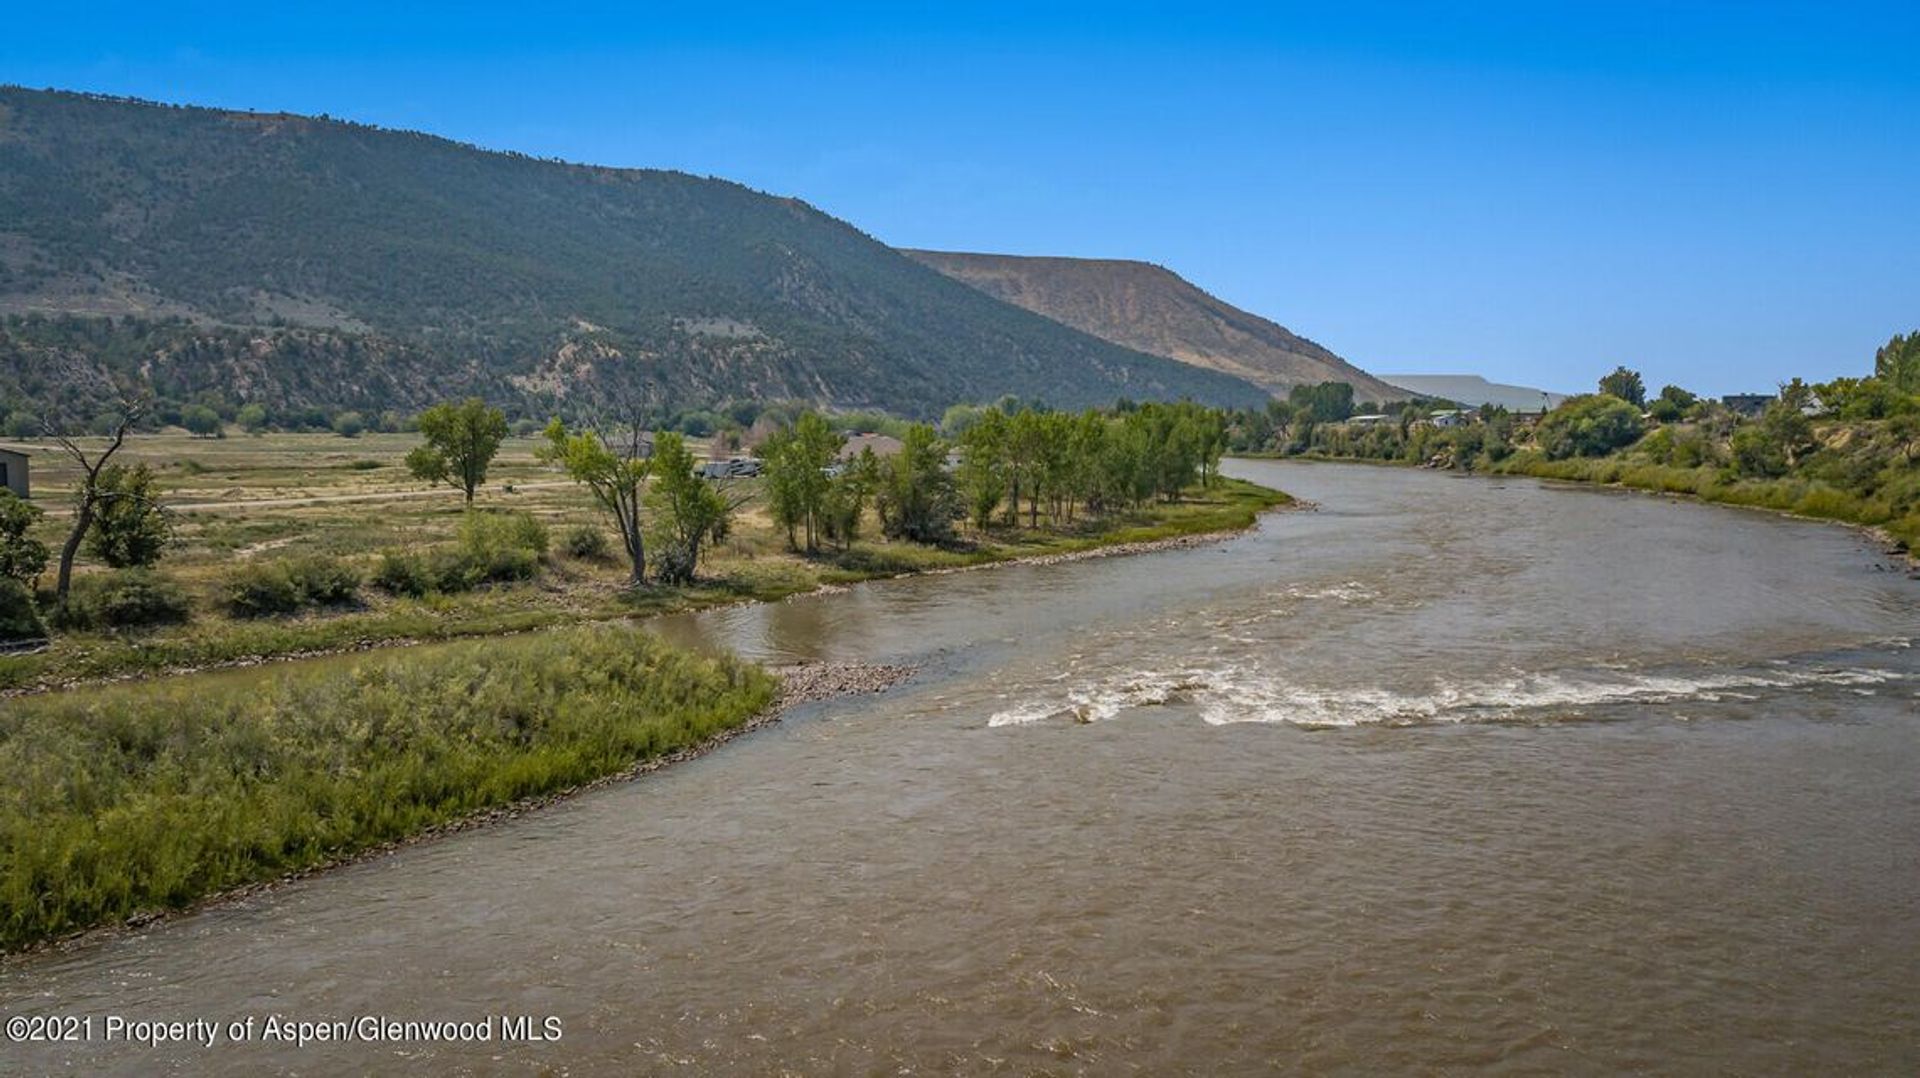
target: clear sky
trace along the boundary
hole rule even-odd
[[[625,4],[546,11],[535,5],[385,5],[15,4],[0,27],[0,81],[240,108],[323,113],[544,156],[717,175],[804,199],[894,245],[1151,260],[1378,371],[1468,372],[1559,389],[1582,389],[1618,362],[1711,393],[1766,389],[1788,377],[1865,373],[1877,345],[1920,322],[1920,3],[1479,3],[919,5],[864,6]]]

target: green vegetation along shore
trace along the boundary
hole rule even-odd
[[[0,946],[10,949],[147,912],[183,907],[210,894],[325,864],[484,809],[580,785],[717,736],[766,710],[775,698],[775,678],[754,666],[682,652],[631,626],[588,626],[483,642],[466,642],[320,662],[15,698],[0,709],[0,767],[9,777],[0,805]]]
[[[1355,416],[1350,388],[1335,383],[1311,388],[1261,411],[1231,413],[1228,442],[1235,451],[1275,456],[1382,462],[1613,485],[1856,525],[1876,530],[1912,556],[1920,550],[1920,331],[1895,337],[1875,355],[1872,375],[1811,385],[1795,380],[1773,395],[1712,401],[1672,385],[1651,396],[1637,373],[1622,366],[1599,381],[1598,392],[1571,398],[1542,416],[1520,416],[1496,407],[1466,409],[1435,401],[1399,401],[1374,414]]]
[[[698,479],[693,451],[679,433],[659,432],[644,455],[638,432],[551,429],[539,438],[511,435],[499,413],[472,401],[416,434],[275,433],[221,437],[129,431],[103,467],[111,438],[64,439],[76,452],[39,455],[32,503],[0,494],[0,605],[21,623],[0,637],[28,645],[0,658],[0,694],[425,641],[496,635],[792,595],[867,579],[1243,529],[1287,495],[1219,477],[1216,465],[1223,438],[1218,413],[1183,405],[1075,415],[972,407],[953,414],[946,438],[929,426],[900,424],[901,438],[867,433],[857,454],[847,435],[812,412],[770,423],[750,476]],[[730,447],[703,447],[722,466]]]
[[[0,656],[0,763],[11,779],[0,801],[0,949],[17,949],[309,870],[531,798],[550,796],[712,743],[825,683],[819,670],[781,675],[673,649],[627,621],[647,614],[788,596],[846,582],[1015,561],[1137,551],[1245,529],[1287,495],[1219,476],[1220,415],[1188,404],[1069,414],[993,408],[963,410],[950,438],[923,424],[851,453],[846,434],[811,412],[769,432],[756,458],[698,460],[678,432],[641,437],[551,424],[540,440],[515,441],[498,411],[471,400],[423,418],[418,435],[312,434],[221,437],[139,433],[131,406],[101,440],[47,434],[62,450],[36,478],[34,501],[0,495],[0,606],[21,615],[27,649]],[[866,670],[838,691],[873,691],[893,674]]]

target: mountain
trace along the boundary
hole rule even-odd
[[[1551,409],[1566,399],[1566,395],[1529,387],[1491,382],[1477,375],[1407,375],[1381,375],[1386,382],[1418,395],[1457,402],[1470,407],[1491,403],[1519,412],[1537,412]]]
[[[1335,381],[1352,383],[1359,398],[1370,400],[1396,399],[1403,395],[1318,344],[1264,318],[1239,309],[1207,293],[1165,268],[1145,262],[907,250],[909,256],[993,296],[1119,345],[1242,378],[1282,397],[1294,385]]]
[[[83,398],[114,381],[142,383],[179,400],[206,393],[281,406],[415,407],[454,394],[477,393],[534,411],[613,398],[688,405],[732,398],[791,398],[933,416],[951,402],[992,400],[1008,393],[1079,407],[1127,396],[1242,404],[1263,399],[1247,382],[1113,345],[960,285],[804,203],[685,173],[576,165],[484,150],[430,136],[297,115],[235,112],[0,86],[0,316],[0,367],[51,394]]]

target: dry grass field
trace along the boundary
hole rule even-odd
[[[219,439],[166,433],[134,436],[116,460],[150,466],[175,520],[175,537],[156,569],[187,592],[193,615],[183,624],[137,631],[63,633],[36,653],[0,656],[0,690],[17,690],[131,674],[150,674],[268,658],[396,643],[512,632],[571,622],[608,620],[744,599],[775,599],[834,583],[1241,527],[1284,496],[1232,482],[1167,505],[1075,523],[1071,528],[1005,529],[940,548],[883,540],[872,514],[852,547],[806,555],[791,549],[760,503],[756,480],[732,480],[743,503],[726,538],[711,549],[694,586],[629,588],[617,538],[584,489],[536,459],[537,438],[515,437],[504,443],[474,504],[478,512],[522,511],[544,524],[553,539],[534,579],[445,594],[400,597],[363,584],[350,602],[276,617],[235,617],[222,601],[230,580],[247,569],[318,556],[340,559],[368,578],[385,554],[430,552],[453,545],[466,512],[457,490],[427,486],[408,474],[403,457],[420,442],[415,434],[232,434]],[[34,501],[48,511],[39,531],[51,547],[64,535],[77,467],[48,446],[34,453]],[[613,556],[571,556],[564,539],[579,528],[603,530]],[[76,571],[81,576],[104,571],[83,555]]]

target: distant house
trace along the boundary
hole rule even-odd
[[[1375,426],[1385,424],[1391,421],[1393,417],[1383,414],[1364,414],[1351,416],[1345,422],[1352,425],[1363,426]]]
[[[0,486],[10,490],[23,499],[30,497],[29,472],[29,455],[22,451],[0,447]]]
[[[753,477],[762,474],[763,465],[761,461],[755,458],[743,457],[733,457],[722,460],[709,460],[702,465],[700,473],[703,478],[714,479]]]
[[[851,460],[858,457],[864,449],[871,448],[877,457],[889,457],[897,454],[903,449],[903,443],[898,439],[885,434],[868,432],[847,432],[845,445],[838,456],[843,460]]]
[[[1760,416],[1777,397],[1772,394],[1732,394],[1722,398],[1723,405],[1736,414],[1749,417]]]
[[[1463,410],[1442,410],[1430,413],[1429,420],[1435,427],[1446,428],[1453,428],[1467,425],[1471,420],[1471,413]]]

